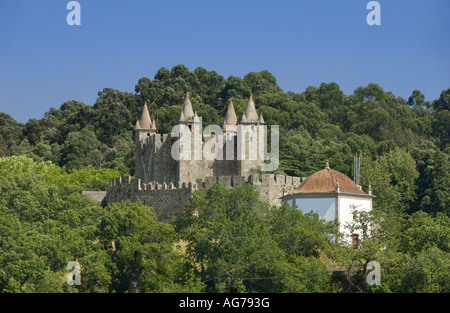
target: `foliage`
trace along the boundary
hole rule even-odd
[[[118,292],[128,291],[133,292],[195,292],[202,291],[203,285],[193,276],[189,275],[189,271],[185,272],[187,268],[186,260],[183,254],[173,249],[177,239],[177,235],[171,225],[158,223],[154,210],[136,203],[119,203],[110,206],[107,214],[101,218],[97,226],[96,234],[108,253],[115,267],[111,278],[112,282],[109,289]]]
[[[407,100],[396,96],[374,83],[356,88],[352,94],[345,94],[335,82],[309,86],[302,92],[283,91],[272,74],[266,70],[225,78],[215,71],[197,67],[192,71],[180,63],[170,69],[162,67],[152,79],[143,77],[138,80],[134,94],[104,87],[93,106],[72,99],[48,111],[42,118],[20,123],[0,111],[0,292],[123,292],[140,290],[146,292],[242,292],[321,292],[336,291],[326,266],[346,265],[345,285],[339,291],[374,292],[448,292],[450,171],[449,151],[450,89],[443,90],[438,99],[429,100],[416,88]],[[333,226],[287,206],[275,210],[259,200],[257,193],[247,185],[228,191],[216,184],[205,194],[196,193],[173,225],[157,223],[152,208],[124,202],[107,208],[96,205],[80,194],[82,190],[106,190],[108,182],[112,177],[134,175],[134,147],[133,128],[145,101],[160,133],[169,133],[176,123],[186,92],[204,124],[221,125],[228,102],[232,98],[238,117],[244,111],[248,98],[252,93],[258,113],[263,113],[266,125],[280,125],[280,173],[305,177],[323,168],[327,159],[332,168],[352,177],[354,153],[362,154],[361,185],[366,191],[370,183],[374,196],[374,210],[370,215],[356,215],[352,228],[361,230],[377,225],[360,240],[358,250],[331,240],[339,237]],[[370,288],[364,283],[367,261],[378,260],[382,270],[382,285]],[[75,260],[82,264],[82,286],[69,286],[65,283],[66,263]]]
[[[105,179],[118,173],[113,170],[99,172],[93,167],[67,172],[50,162],[35,163],[32,159],[21,156],[0,159],[0,256],[0,291],[7,292],[99,292],[126,291],[135,288],[145,292],[185,292],[202,291],[203,285],[191,274],[184,255],[173,248],[179,238],[171,225],[158,223],[153,209],[136,204],[123,203],[104,208],[95,204],[80,194],[82,189],[96,183],[103,184]],[[65,282],[66,266],[69,261],[78,261],[82,266],[82,284],[76,287],[70,286]]]
[[[282,236],[290,236],[279,228],[289,220],[304,237],[295,243],[307,242],[315,237],[311,229],[321,229],[318,220],[299,217],[292,221],[293,209],[286,206],[280,211],[272,212],[267,205],[259,200],[258,192],[251,186],[246,184],[236,187],[229,191],[219,184],[215,184],[205,194],[197,193],[187,204],[175,223],[183,239],[187,241],[187,254],[192,264],[197,266],[200,277],[207,285],[207,292],[311,292],[326,291],[328,278],[324,264],[318,258],[307,258],[319,251],[298,251],[285,244]],[[320,242],[311,244],[319,250],[318,244],[327,245],[327,239],[322,237]]]

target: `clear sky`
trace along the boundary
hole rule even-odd
[[[369,26],[366,21],[368,0],[269,0],[162,0],[158,1],[140,0],[79,0],[81,7],[81,26],[69,26],[66,21],[68,0],[0,0],[0,111],[8,113],[18,121],[25,122],[32,118],[40,119],[50,107],[59,108],[64,101],[75,99],[90,105],[94,104],[99,91],[106,87],[132,92],[140,77],[153,78],[160,67],[170,68],[180,63],[192,70],[199,66],[216,71],[227,79],[229,75],[242,76],[252,71],[269,70],[276,78],[283,91],[303,92],[309,85],[318,86],[323,82],[336,82],[346,94],[350,94],[359,86],[365,86],[371,82],[377,83],[385,90],[407,99],[414,89],[419,89],[429,101],[438,98],[441,91],[450,87],[450,0],[379,0],[381,7],[381,26]]]

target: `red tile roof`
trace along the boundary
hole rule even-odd
[[[339,185],[339,191],[342,193],[347,193],[364,195],[368,195],[367,193],[358,188],[358,187],[349,177],[342,173],[327,167],[326,168],[313,174],[308,177],[299,185],[297,189],[297,193],[326,193],[335,192],[336,188],[336,183],[338,179]]]

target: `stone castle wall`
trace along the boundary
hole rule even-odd
[[[267,202],[272,205],[281,206],[281,196],[293,193],[295,189],[301,182],[299,177],[295,177],[283,175],[263,174],[260,179],[259,174],[253,174],[248,176],[208,176],[203,179],[198,179],[194,182],[172,183],[158,183],[154,182],[144,183],[139,179],[132,179],[129,177],[120,177],[113,179],[109,182],[109,187],[105,199],[106,204],[128,200],[134,202],[138,201],[146,205],[154,208],[158,217],[161,222],[169,222],[172,216],[176,216],[182,209],[191,196],[194,190],[199,190],[204,191],[216,182],[222,184],[227,188],[231,188],[237,185],[248,183],[258,188],[261,200]]]
[[[147,136],[146,132],[137,134],[141,136],[136,143],[135,160],[136,158],[135,167],[135,176],[142,178],[143,181],[152,181],[163,182],[170,178],[175,181],[175,179],[178,175],[177,168],[177,163],[171,156],[171,149],[173,142],[173,140],[169,134],[151,134]]]
[[[238,175],[241,176],[250,175],[252,170],[257,168],[263,164],[264,160],[259,156],[257,147],[258,131],[257,127],[253,136],[245,132],[242,143],[243,148],[243,155],[238,157],[237,153],[238,149],[238,139],[235,133],[230,133],[230,136],[224,135],[218,151],[218,157],[211,160],[203,155],[203,151],[210,151],[214,141],[212,137],[203,138],[200,134],[197,143],[193,133],[188,133],[191,137],[190,144],[191,157],[179,160],[175,160],[172,154],[172,146],[181,139],[167,134],[161,134],[144,131],[137,131],[135,142],[135,177],[139,178],[144,182],[149,182],[153,181],[161,183],[167,183],[181,181],[187,182],[210,176]],[[227,154],[233,155],[231,159],[227,159]],[[231,150],[227,153],[228,146]]]

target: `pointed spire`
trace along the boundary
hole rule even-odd
[[[227,110],[226,115],[225,113],[224,125],[236,125],[237,121],[237,116],[231,99],[230,101]]]
[[[243,114],[240,121],[242,123],[246,123],[247,121],[245,114],[244,112]]]
[[[371,184],[369,181],[368,188],[368,194],[371,195],[372,195],[372,189]]]
[[[151,129],[151,120],[149,112],[147,106],[146,101],[144,104],[144,107],[142,111],[141,116],[138,122],[139,122],[139,129],[147,129],[145,130]]]
[[[194,116],[194,112],[193,111],[191,102],[188,93],[186,93],[186,97],[184,103],[182,111],[183,111],[185,121],[188,121],[193,120]]]
[[[138,130],[142,128],[141,127],[139,121],[140,120],[137,120],[135,126],[134,130]]]
[[[155,130],[157,129],[156,123],[156,120],[154,119],[153,118],[152,129]]]
[[[185,117],[183,111],[184,110],[182,110],[179,116],[178,121],[179,122],[185,122]]]
[[[195,125],[196,124],[201,124],[201,121],[197,113],[197,111],[195,111],[193,119]]]
[[[265,124],[264,117],[263,119],[263,115],[261,112],[259,120],[259,124]]]
[[[252,95],[250,95],[250,97],[248,101],[247,106],[244,112],[244,113],[246,117],[246,122],[249,123],[258,123],[258,117],[253,99]]]
[[[328,169],[330,168],[329,163],[329,162],[327,159],[326,166],[325,168],[329,168]]]

